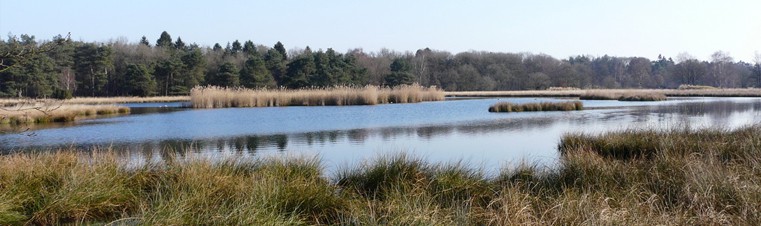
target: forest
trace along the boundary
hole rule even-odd
[[[711,55],[709,61],[701,61],[687,54],[681,54],[675,58],[661,56],[657,58],[577,55],[563,60],[544,54],[485,52],[469,52],[453,53],[426,48],[411,52],[401,52],[385,49],[374,52],[366,52],[359,48],[340,53],[332,49],[314,50],[308,47],[287,50],[283,43],[277,42],[271,47],[253,42],[236,40],[223,46],[218,43],[210,47],[186,42],[179,37],[174,39],[165,30],[153,44],[144,35],[138,43],[131,43],[122,38],[105,42],[72,41],[68,36],[59,35],[49,40],[38,40],[32,35],[9,36],[6,40],[0,39],[0,97],[60,98],[114,96],[160,96],[187,95],[193,87],[209,85],[226,87],[267,88],[285,88],[296,89],[310,87],[361,86],[367,85],[388,86],[417,83],[424,86],[436,86],[448,91],[537,90],[553,87],[598,88],[675,88],[682,84],[711,86],[725,88],[748,87],[761,87],[761,58],[755,62],[736,61],[726,52],[718,51]]]

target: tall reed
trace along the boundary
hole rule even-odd
[[[412,103],[426,101],[439,101],[444,99],[444,92],[436,87],[427,88],[417,85],[404,85],[391,88],[382,88],[374,86],[367,86],[358,88],[352,87],[339,87],[315,89],[305,89],[295,90],[281,89],[273,90],[261,89],[227,88],[213,86],[197,87],[191,90],[191,105],[195,108],[256,107],[293,106],[331,106],[354,105],[371,105],[393,103]]]

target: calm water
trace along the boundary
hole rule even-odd
[[[0,135],[0,151],[7,152],[33,148],[108,146],[118,147],[130,156],[146,156],[150,159],[159,157],[167,151],[178,151],[184,154],[212,157],[243,155],[317,155],[329,166],[354,164],[361,160],[392,152],[404,151],[434,161],[450,161],[463,160],[485,168],[496,168],[525,161],[541,164],[553,164],[558,158],[556,147],[562,134],[572,132],[586,132],[590,133],[631,128],[704,127],[734,128],[761,122],[761,98],[684,98],[658,102],[584,101],[585,108],[590,110],[567,112],[488,113],[487,108],[498,101],[525,102],[548,101],[563,101],[563,99],[525,98],[496,98],[368,106],[322,107],[237,108],[200,110],[177,108],[184,103],[130,104],[133,114],[128,116],[87,120],[70,125],[36,129],[25,133]]]

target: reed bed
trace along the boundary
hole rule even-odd
[[[667,99],[666,95],[662,93],[648,92],[638,91],[640,92],[635,92],[631,91],[627,92],[605,91],[590,91],[583,94],[579,97],[582,100],[608,100],[631,101],[664,101]]]
[[[323,175],[320,161],[315,158],[236,158],[213,160],[167,155],[164,161],[137,166],[123,164],[116,150],[61,150],[56,152],[20,153],[0,156],[0,225],[39,224],[45,225],[74,223],[81,224],[235,225],[246,224],[269,225],[298,224],[377,225],[573,225],[583,224],[604,225],[760,225],[761,219],[761,125],[732,130],[709,129],[629,130],[597,134],[566,134],[559,143],[560,161],[556,167],[544,168],[529,164],[503,169],[498,176],[487,176],[482,169],[475,169],[466,162],[434,163],[403,153],[383,155],[342,169],[333,175]]]
[[[196,108],[256,107],[295,106],[331,106],[354,105],[370,105],[394,103],[413,103],[425,101],[439,101],[444,99],[444,92],[436,87],[427,88],[417,85],[405,85],[391,88],[382,88],[374,86],[368,86],[359,88],[351,87],[339,87],[319,89],[303,89],[297,90],[279,89],[275,90],[236,88],[226,88],[213,86],[203,87],[196,87],[191,90],[191,105]]]
[[[513,112],[536,111],[566,111],[583,110],[583,103],[580,101],[566,101],[564,102],[546,102],[532,103],[518,104],[507,102],[500,102],[496,104],[489,107],[488,112]]]
[[[85,105],[79,104],[35,103],[30,105],[22,105],[0,108],[0,124],[6,124],[15,125],[41,123],[58,122],[71,122],[83,117],[92,117],[104,115],[125,114],[130,113],[130,108],[124,106],[110,105]]]
[[[533,90],[511,91],[458,91],[454,92],[450,91],[444,93],[448,97],[579,97],[590,92],[609,93],[645,93],[662,94],[671,97],[688,97],[692,96],[697,97],[761,97],[761,88],[728,88],[724,89],[718,88],[716,89],[597,89],[575,90]]]

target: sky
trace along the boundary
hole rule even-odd
[[[174,38],[181,37],[184,42],[208,46],[218,43],[224,46],[229,42],[251,40],[255,43],[270,46],[279,41],[289,49],[309,47],[316,50],[331,48],[339,52],[361,47],[365,52],[376,52],[383,48],[402,52],[428,48],[455,53],[469,51],[544,53],[558,58],[580,55],[603,56],[639,56],[654,59],[659,55],[675,58],[684,52],[701,60],[710,60],[710,55],[717,51],[726,51],[736,60],[752,62],[757,54],[761,55],[761,0],[585,0],[533,0],[529,1],[489,0],[456,1],[440,0],[331,0],[315,1],[279,0],[275,1],[191,0],[133,0],[127,1],[85,0],[0,0],[0,36],[27,34],[50,40],[54,35],[70,33],[73,40],[105,42],[121,38],[136,43],[144,35],[154,44],[162,31],[166,31]]]

